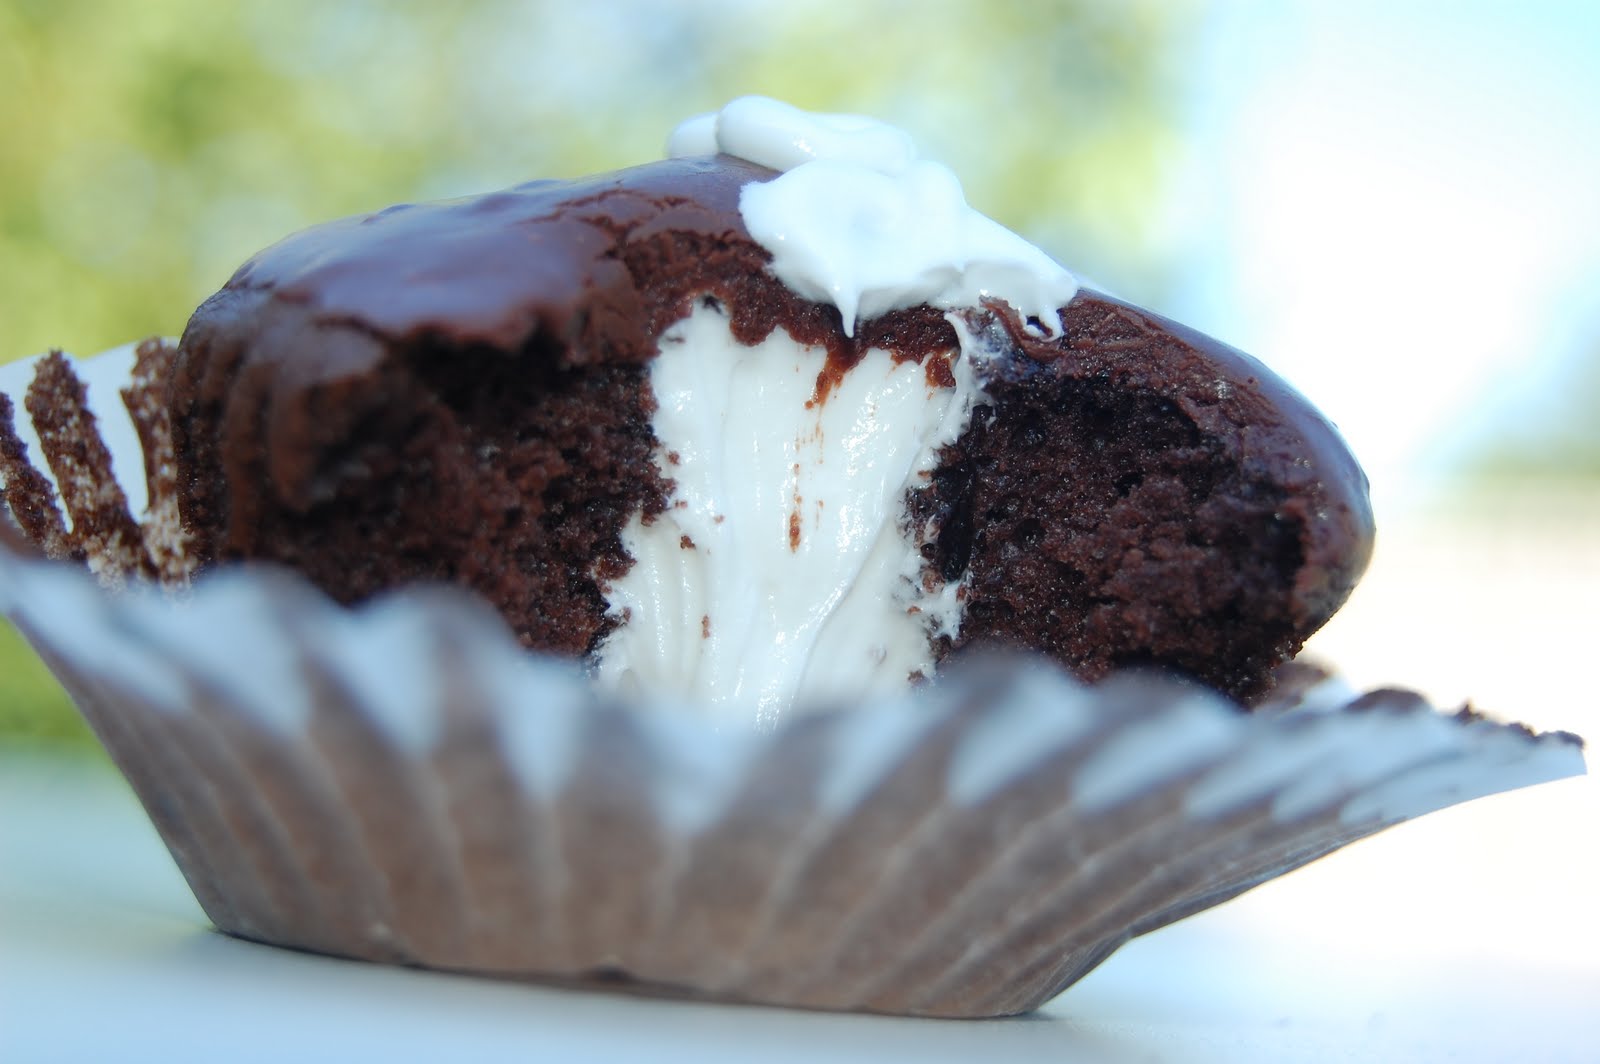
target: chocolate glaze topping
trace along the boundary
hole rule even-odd
[[[485,594],[529,646],[581,656],[608,632],[603,585],[630,565],[619,535],[631,513],[660,513],[671,487],[654,468],[648,365],[661,332],[707,298],[727,309],[736,339],[755,344],[777,327],[830,352],[814,401],[869,347],[886,347],[944,380],[957,337],[945,314],[924,306],[887,314],[844,337],[836,310],[800,299],[763,270],[769,256],[748,235],[738,213],[739,188],[774,172],[724,156],[662,162],[575,182],[542,181],[450,203],[405,205],[300,232],[256,256],[194,314],[180,344],[169,387],[183,521],[200,562],[263,558],[295,567],[343,602],[417,579],[460,582]],[[1367,562],[1372,534],[1364,478],[1333,430],[1306,402],[1254,360],[1180,326],[1097,293],[1083,292],[1066,308],[1061,338],[1034,336],[1003,306],[970,311],[967,325],[1000,350],[969,432],[945,452],[930,485],[907,496],[911,526],[938,529],[924,547],[928,578],[969,580],[964,628],[942,653],[984,641],[1022,644],[1053,654],[1091,679],[1122,663],[1166,663],[1241,697],[1262,691],[1272,670],[1340,605]]]

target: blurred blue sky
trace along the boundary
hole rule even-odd
[[[1306,390],[1343,429],[1372,476],[1380,503],[1398,503],[1492,435],[1533,435],[1556,413],[1581,417],[1564,385],[1600,356],[1600,3],[1376,2],[1348,3],[1218,3],[1210,5],[1189,71],[1187,156],[1168,209],[1173,253],[1183,262],[1173,313],[1262,357]]]

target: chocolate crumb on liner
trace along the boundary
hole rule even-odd
[[[7,510],[18,528],[49,557],[81,561],[108,587],[116,588],[129,579],[157,578],[169,588],[186,585],[193,568],[178,512],[177,472],[169,414],[162,399],[175,348],[170,341],[152,338],[79,361],[56,351],[0,367],[0,515]],[[102,393],[98,407],[93,392],[116,392],[115,401]],[[108,408],[119,399],[122,411]]]

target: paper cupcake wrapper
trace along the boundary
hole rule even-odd
[[[1376,692],[1335,710],[1297,693],[1276,710],[1252,715],[1200,689],[1153,675],[1126,675],[1089,689],[1034,659],[974,661],[899,699],[802,716],[773,733],[717,729],[678,705],[607,700],[571,666],[525,653],[485,605],[450,589],[408,589],[355,612],[338,607],[289,574],[255,568],[204,579],[185,602],[143,588],[107,595],[79,568],[0,553],[0,604],[60,678],[139,796],[209,917],[224,931],[263,942],[375,961],[548,980],[617,981],[721,999],[951,1017],[996,1016],[1028,1011],[1060,992],[1130,938],[1207,907],[1390,824],[1473,797],[1583,772],[1577,740],[1435,711],[1405,692]]]
[[[224,932],[269,943],[382,962],[614,986],[807,1007],[969,1017],[1023,1013],[1055,995],[1130,938],[1207,907],[1395,822],[1474,797],[1585,771],[1578,740],[1436,711],[1404,691],[1353,694],[1319,671],[1289,666],[1273,700],[1251,712],[1170,678],[1129,674],[1087,689],[1044,662],[1014,657],[969,661],[906,696],[797,717],[772,733],[718,727],[667,698],[625,703],[595,692],[575,666],[527,654],[487,606],[457,590],[410,589],[349,612],[289,574],[259,567],[215,573],[188,591],[169,434],[160,402],[161,344],[152,341],[74,364],[50,357],[0,369],[0,389],[33,417],[0,417],[0,478],[18,522],[46,552],[84,565],[38,561],[0,512],[0,605],[54,670],[137,793],[207,914]],[[44,445],[48,476],[28,462]]]

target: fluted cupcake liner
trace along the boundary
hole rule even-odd
[[[1389,825],[1459,801],[1585,771],[1578,739],[1436,710],[1402,690],[1354,695],[1314,670],[1291,668],[1272,701],[1250,713],[1202,689],[1154,674],[1129,673],[1087,688],[1044,661],[1014,656],[969,659],[903,696],[821,708],[770,731],[724,726],[657,694],[627,701],[599,693],[576,665],[528,654],[484,603],[456,589],[410,588],[349,611],[289,573],[261,566],[219,570],[190,586],[169,504],[171,464],[144,357],[127,348],[94,367],[87,407],[127,380],[128,425],[108,432],[84,416],[46,418],[31,442],[1,423],[6,500],[30,539],[66,562],[36,558],[0,515],[0,606],[53,669],[136,792],[208,916],[223,931],[263,942],[380,962],[816,1008],[972,1018],[1026,1012],[1060,992],[1129,939],[1205,908]],[[72,374],[44,366],[55,405],[87,409]],[[43,441],[54,478],[31,477],[21,450]],[[127,483],[129,438],[143,444],[145,483]],[[57,489],[72,527],[53,511]]]
[[[717,728],[667,701],[620,702],[598,695],[574,667],[525,653],[487,608],[458,591],[415,588],[349,612],[282,571],[242,569],[202,581],[184,602],[144,588],[107,595],[79,568],[5,554],[0,559],[0,604],[60,678],[138,794],[206,912],[220,929],[254,940],[376,961],[565,981],[619,978],[696,995],[809,1007],[948,1016],[995,1016],[1026,1011],[1051,998],[1125,942],[1392,824],[1468,798],[1584,771],[1576,740],[1433,710],[1405,692],[1376,692],[1334,710],[1309,703],[1254,716],[1200,689],[1154,675],[1125,675],[1088,689],[1043,662],[1011,657],[971,662],[901,698],[803,715],[774,733]]]

